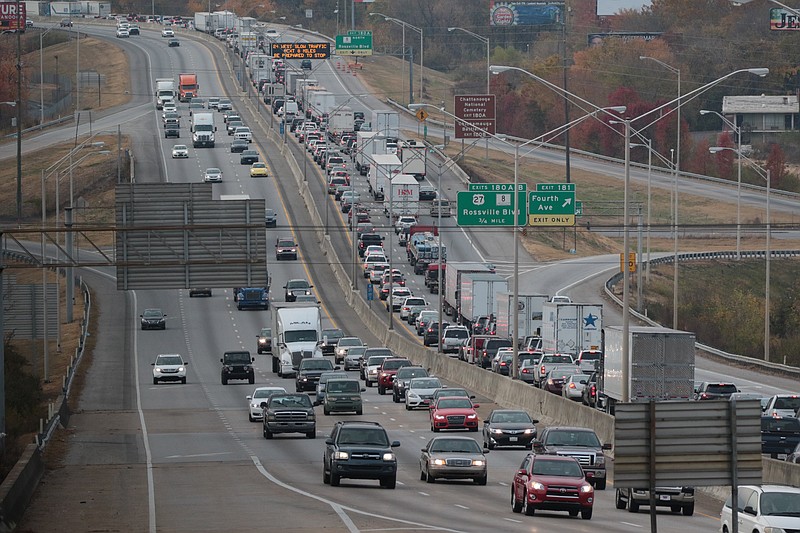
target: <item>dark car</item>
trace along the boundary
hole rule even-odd
[[[312,69],[312,63],[310,59],[303,59],[301,62],[301,68],[304,69]]]
[[[285,302],[291,302],[296,301],[296,297],[299,295],[310,295],[313,285],[310,285],[308,281],[304,279],[292,279],[283,287],[285,290]]]
[[[731,383],[703,382],[695,389],[694,400],[705,400],[728,399],[732,393],[739,392],[735,384]]]
[[[771,416],[761,416],[761,441],[763,454],[769,454],[771,458],[778,458],[779,455],[788,455],[792,453],[800,442],[800,420],[796,418],[775,418]]]
[[[259,161],[259,155],[257,151],[253,150],[245,150],[241,152],[240,161],[241,165],[251,165],[251,164]]]
[[[544,429],[538,439],[533,442],[533,449],[536,454],[543,454],[569,456],[577,459],[585,474],[587,480],[598,490],[604,490],[606,486],[606,464],[604,451],[612,448],[612,444],[602,444],[593,429],[588,428],[551,426]]]
[[[368,246],[373,245],[383,245],[384,238],[380,235],[376,233],[365,233],[361,235],[358,244],[358,252],[360,257],[363,257],[366,250]]]
[[[419,201],[431,201],[435,199],[437,195],[436,189],[430,186],[420,186],[419,191]]]
[[[344,336],[344,332],[338,328],[322,329],[322,339],[321,348],[323,355],[333,355],[340,339]]]
[[[315,390],[317,384],[322,373],[340,369],[338,366],[334,368],[333,362],[327,359],[316,357],[302,359],[299,365],[296,369],[296,392],[302,392],[310,390]]]
[[[539,421],[531,418],[527,412],[521,410],[497,409],[491,412],[488,418],[484,420],[483,431],[483,446],[491,450],[498,446],[523,446],[530,450],[537,435],[536,425]]]
[[[173,39],[175,38],[168,40],[168,46],[171,47],[179,47],[180,45],[180,41],[177,39]]]
[[[419,377],[426,377],[430,375],[425,368],[414,366],[406,366],[398,370],[394,378],[392,386],[392,398],[394,403],[398,403],[404,400],[407,387],[410,380]]]
[[[378,422],[350,421],[339,421],[334,426],[329,437],[326,441],[326,449],[323,456],[323,482],[335,487],[339,486],[341,478],[358,479],[378,479],[382,488],[394,489],[396,485],[397,461],[392,449],[400,446],[400,441],[390,441],[386,431]]]
[[[212,296],[212,288],[189,288],[189,297],[201,296],[208,297]]]
[[[180,127],[175,124],[167,124],[164,130],[165,134],[165,138],[180,138]]]
[[[241,153],[248,149],[249,144],[243,140],[233,140],[230,145],[230,153]]]
[[[140,314],[141,322],[141,330],[152,329],[166,330],[166,315],[158,308],[144,309],[142,316]]]
[[[71,19],[67,18],[63,18],[60,22],[60,27],[73,27],[73,23],[72,23]]]
[[[423,334],[423,342],[424,346],[430,346],[439,344],[439,327],[440,323],[437,321],[432,321],[425,330]],[[441,322],[442,331],[450,325],[449,322]]]
[[[275,210],[270,208],[265,208],[265,227],[277,227],[277,216]]]
[[[275,394],[270,397],[263,411],[263,435],[265,439],[272,439],[274,434],[285,433],[303,433],[308,438],[312,439],[316,437],[316,418],[312,402],[307,394],[290,394]]]
[[[251,355],[249,351],[229,351],[224,353],[220,361],[222,363],[221,374],[221,383],[226,386],[230,379],[247,380],[251,384],[255,383],[255,375],[252,363],[256,360]]]
[[[257,336],[257,353],[259,354],[272,352],[272,328],[262,328]]]

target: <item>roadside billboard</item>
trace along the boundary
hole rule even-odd
[[[800,30],[800,17],[795,13],[790,12],[782,8],[772,8],[770,11],[770,30],[777,31],[795,31]]]
[[[542,25],[559,24],[564,20],[563,14],[565,7],[564,1],[550,0],[538,0],[534,1],[524,1],[508,2],[492,1],[490,5],[490,26]]]
[[[0,31],[15,31],[19,29],[24,32],[26,25],[26,5],[22,2],[0,2]]]

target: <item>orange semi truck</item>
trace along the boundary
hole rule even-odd
[[[197,82],[197,74],[184,73],[179,75],[179,100],[182,102],[187,102],[194,98],[199,96],[199,86]]]

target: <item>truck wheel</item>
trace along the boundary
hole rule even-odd
[[[388,489],[395,489],[396,485],[396,475],[392,475],[394,476],[383,478],[380,481],[381,488],[382,487]]]
[[[626,505],[621,496],[622,491],[619,489],[616,490],[615,501],[615,505],[616,509],[620,510],[625,509]]]
[[[378,387],[378,391],[379,395],[384,395],[385,393],[385,388],[379,384]]]
[[[372,387],[372,383],[369,379],[365,379],[365,381],[366,387],[370,388]]]
[[[356,410],[356,415],[361,415],[363,414],[363,410],[364,409],[360,408]]]
[[[306,432],[306,437],[309,439],[315,439],[316,437],[316,431],[314,430],[307,433]]]
[[[592,508],[589,508],[581,510],[581,518],[585,520],[590,520],[592,516]]]
[[[249,384],[253,384],[255,383],[255,379],[254,375],[251,375],[248,379]]]
[[[604,478],[602,479],[597,479],[595,482],[595,489],[598,490],[605,490],[606,486],[606,479]]]
[[[266,425],[264,425],[263,430],[263,435],[265,439],[272,439],[273,437],[273,433],[268,430]]]
[[[153,383],[154,385],[158,385],[159,381],[157,378],[153,378]]]
[[[694,512],[694,503],[693,503],[683,507],[682,512],[684,516],[692,516]]]
[[[227,385],[228,383],[228,382],[227,378],[223,377],[221,380],[222,385]]]
[[[331,486],[336,487],[340,486],[340,476],[337,474],[331,471],[330,476],[330,482]]]
[[[627,503],[627,508],[628,512],[633,513],[637,513],[639,510],[639,503],[635,502],[629,492],[628,502]]]
[[[272,359],[272,372],[278,374],[279,374],[280,370],[280,366],[278,362],[278,359],[273,356]]]
[[[325,469],[323,465],[323,483],[325,484],[329,484],[330,482],[330,474]]]

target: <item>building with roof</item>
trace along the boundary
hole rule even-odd
[[[722,114],[732,122],[746,131],[757,133],[794,131],[800,130],[800,106],[797,95],[769,96],[763,94],[759,96],[725,96],[723,99]]]

